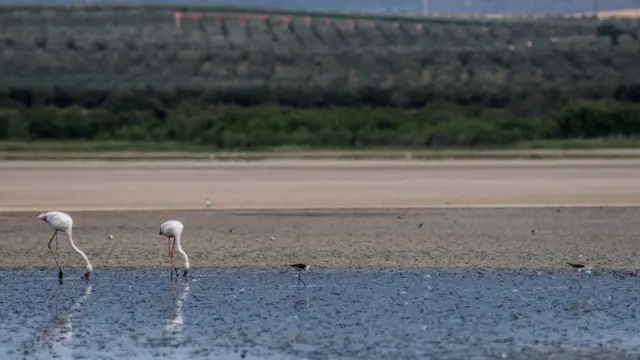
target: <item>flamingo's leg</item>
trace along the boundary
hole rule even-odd
[[[171,268],[175,267],[174,266],[174,254],[175,238],[173,238],[174,240],[173,248],[171,245],[171,238],[169,238],[169,252]]]
[[[59,248],[58,241],[57,230],[55,234],[56,244],[56,256],[59,260]]]
[[[171,278],[173,275],[173,255],[171,247],[171,236],[167,237],[168,241],[168,248],[170,260],[170,272]]]
[[[61,275],[62,273],[62,271],[59,262],[58,257],[54,253],[51,247],[51,243],[53,242],[54,237],[57,238],[57,236],[56,236],[58,231],[56,230],[55,230],[49,242],[48,243],[48,247],[52,255],[53,256],[57,266],[58,266]]]
[[[178,276],[178,272],[177,268],[174,267],[174,262],[173,262],[175,247],[176,240],[174,236],[173,240],[173,244],[171,250],[171,258],[172,263],[171,265],[174,270],[175,270],[176,276]]]

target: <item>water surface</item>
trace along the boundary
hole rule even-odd
[[[169,281],[169,270],[97,270],[89,283],[84,282],[78,269],[70,269],[63,284],[59,284],[54,270],[13,270],[0,272],[0,354],[10,359],[159,359],[407,359],[430,358],[447,359],[542,358],[573,359],[594,358],[637,359],[640,354],[640,336],[638,332],[638,278],[623,272],[597,272],[591,277],[583,275],[580,287],[573,272],[461,270],[314,270],[302,276],[308,286],[298,286],[294,272],[287,270],[194,270],[189,280]]]

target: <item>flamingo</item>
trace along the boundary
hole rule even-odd
[[[75,244],[72,237],[73,220],[68,214],[57,211],[52,211],[44,213],[40,213],[37,218],[42,220],[55,230],[48,244],[49,249],[54,258],[59,270],[59,278],[62,279],[64,275],[61,269],[59,259],[59,252],[57,234],[60,231],[64,232],[67,236],[71,247],[82,256],[86,263],[84,278],[88,280],[93,270],[92,266],[84,252],[81,251]],[[54,255],[51,244],[55,236],[56,242],[56,252]]]
[[[179,221],[175,220],[170,220],[163,223],[160,227],[159,235],[167,237],[169,242],[169,252],[171,268],[174,269],[174,251],[177,245],[178,252],[183,256],[184,260],[184,270],[183,277],[186,277],[189,270],[190,266],[187,254],[184,251],[181,246],[181,234],[184,228],[183,224]],[[171,238],[173,238],[173,247],[171,244]],[[175,270],[177,275],[177,268]]]

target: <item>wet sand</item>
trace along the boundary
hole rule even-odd
[[[168,267],[167,239],[158,236],[158,227],[164,220],[177,219],[185,223],[183,246],[194,269],[208,267],[279,267],[290,262],[305,262],[317,267],[348,268],[430,267],[549,268],[565,267],[565,261],[584,262],[597,268],[636,269],[640,263],[636,256],[640,251],[640,160],[543,160],[409,162],[402,161],[287,161],[246,163],[176,162],[105,163],[101,162],[0,162],[0,257],[0,267],[55,267],[46,245],[52,231],[35,217],[40,211],[63,210],[73,215],[77,243],[88,255],[96,269],[108,267]],[[70,249],[63,234],[59,241],[63,266],[82,267],[82,259]],[[205,208],[205,198],[212,199],[212,208]],[[324,211],[301,210],[323,207]],[[272,209],[295,209],[286,212]]]

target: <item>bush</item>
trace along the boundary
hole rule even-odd
[[[167,142],[201,146],[221,150],[255,150],[286,146],[324,148],[417,147],[498,147],[530,141],[555,139],[598,138],[640,135],[640,104],[607,101],[572,101],[546,117],[536,118],[518,117],[507,111],[492,109],[477,105],[462,106],[454,104],[438,103],[418,109],[405,109],[386,107],[335,107],[311,109],[268,106],[245,108],[234,106],[211,106],[174,108],[169,110],[159,109],[157,100],[133,102],[121,97],[131,107],[126,107],[117,101],[110,102],[110,108],[86,109],[77,107],[57,108],[48,106],[26,109],[0,109],[0,140],[112,140],[130,142]]]

